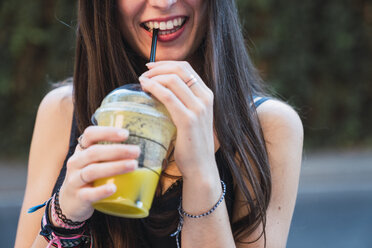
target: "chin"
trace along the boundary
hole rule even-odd
[[[165,56],[156,56],[156,61],[164,61],[168,60],[173,61],[184,61],[185,59],[185,57],[183,56],[179,56],[175,55],[173,56],[167,55]]]
[[[181,61],[186,60],[186,56],[187,57],[185,53],[177,51],[167,51],[163,52],[161,51],[157,51],[155,61],[162,61],[166,60]],[[149,58],[149,55],[145,56]]]

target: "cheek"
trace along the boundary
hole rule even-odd
[[[199,6],[204,2],[206,2],[206,0],[183,0],[188,4],[193,6],[197,6],[201,7]]]
[[[140,14],[141,7],[145,1],[146,0],[134,0],[136,1],[130,0],[118,0],[118,8],[119,14],[121,18],[121,21],[125,23],[126,26],[128,26],[135,22],[135,19],[138,14],[139,12]]]
[[[193,8],[196,10],[195,13],[196,16],[195,16],[197,24],[196,24],[198,28],[198,35],[204,35],[208,25],[208,19],[207,21],[208,16],[207,9],[207,5],[206,1],[200,0],[195,0],[193,1],[198,3],[197,8]]]
[[[129,0],[118,0],[118,12],[120,20],[120,24],[124,37],[128,38],[129,37],[133,37],[135,30],[135,25],[137,22],[138,14],[140,13],[142,5],[145,0],[135,0],[137,1]]]
[[[184,0],[184,2],[185,2],[195,10],[199,11],[201,10],[205,10],[206,5],[207,7],[207,2],[209,1],[205,0]],[[214,1],[216,0],[211,0]]]
[[[197,22],[197,26],[198,26],[203,29],[206,27],[207,16],[208,16],[207,10],[208,6],[207,1],[201,0],[188,0],[190,1],[189,3],[192,7],[194,11],[195,17]]]

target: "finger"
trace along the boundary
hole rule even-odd
[[[199,80],[198,81],[194,75],[198,75],[194,72],[193,74],[188,74],[188,77],[192,77],[187,81],[183,83],[181,78],[178,80],[174,79],[171,75],[175,75],[179,76],[176,71],[180,72],[181,70],[185,74],[183,69],[180,69],[180,67],[174,66],[174,63],[169,63],[167,64],[159,65],[143,74],[140,78],[146,75],[152,76],[152,78],[173,91],[178,98],[184,103],[186,107],[190,109],[195,110],[201,109],[202,105],[203,104],[207,106],[213,105],[213,92],[207,87],[202,87]],[[198,98],[194,98],[188,94],[186,94],[189,92],[196,96]],[[172,69],[173,69],[174,74],[169,74]],[[186,88],[187,86],[188,90],[181,90]],[[201,102],[197,101],[199,98]],[[166,74],[168,77],[164,77]]]
[[[106,184],[101,186],[93,187],[85,187],[81,188],[78,192],[78,196],[81,200],[86,202],[93,203],[109,196],[116,192],[117,189],[115,184]]]
[[[190,77],[190,73],[191,73],[185,66],[180,63],[175,62],[173,61],[174,62],[169,62],[160,64],[156,64],[156,66],[150,67],[149,66],[149,70],[144,73],[143,76],[150,78],[161,75],[166,74],[172,74],[172,73],[176,74],[181,78],[183,82],[186,82]]]
[[[201,88],[208,89],[209,89],[200,76],[195,71],[189,63],[185,61],[157,61],[159,62],[155,62],[147,63],[146,65],[149,69],[149,71],[156,71],[153,73],[157,73],[158,70],[160,74],[161,73],[168,69],[169,67],[168,72],[169,74],[169,69],[174,70],[174,72],[178,72],[183,74],[179,76],[181,76],[184,82],[186,82],[190,80],[192,74],[196,79],[198,83],[200,83]],[[181,69],[184,72],[180,72]],[[153,72],[150,72],[151,76]]]
[[[191,111],[187,109],[185,105],[174,95],[172,91],[168,89],[156,81],[148,78],[146,77],[140,77],[140,81],[143,89],[147,91],[157,98],[158,100],[164,104],[170,114],[172,118],[172,119],[176,126],[178,125],[178,121],[182,119],[183,116],[191,115]]]
[[[175,95],[187,108],[192,109],[196,106],[197,106],[201,104],[200,100],[195,95],[179,77],[178,75],[174,74],[162,74],[164,75],[159,75],[151,78],[151,79],[156,81],[172,91]]]
[[[67,165],[68,168],[80,169],[84,167],[89,164],[101,162],[117,161],[119,160],[138,159],[140,153],[140,149],[138,145],[120,144],[95,144],[84,150],[78,153],[76,153],[68,160]]]
[[[203,97],[206,93],[205,94],[205,89],[202,85],[198,83],[198,80],[194,71],[194,73],[189,71],[183,64],[175,62],[170,62],[170,63],[157,66],[144,73],[143,76],[145,76],[149,78],[154,78],[159,76],[164,75],[174,74],[178,76],[183,84],[196,96],[199,97]]]
[[[134,170],[138,167],[138,162],[135,160],[121,160],[119,161],[97,163],[91,164],[83,168],[78,172],[79,174],[79,181],[81,185],[86,185],[84,184],[90,183],[98,179],[102,178],[109,177],[130,172]]]
[[[124,141],[128,138],[129,134],[129,131],[125,129],[121,128],[114,127],[100,126],[89,126],[84,130],[83,134],[79,138],[79,146],[80,150],[84,150],[81,148],[87,148],[90,146],[99,142],[104,142],[102,141],[111,142],[120,142]]]
[[[209,89],[208,88],[200,77],[188,63],[183,61],[163,61],[159,62],[153,63],[148,64],[149,71],[145,72],[143,75],[150,78],[159,75],[165,74],[174,73],[180,76],[180,77],[184,82],[186,84],[191,88],[193,93],[199,97],[202,96],[203,90]]]

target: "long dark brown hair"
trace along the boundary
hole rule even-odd
[[[243,238],[249,236],[262,224],[263,228],[262,234],[265,235],[266,213],[271,194],[271,179],[267,153],[263,136],[255,108],[252,104],[252,95],[264,95],[261,85],[261,80],[248,55],[243,38],[234,0],[208,0],[207,14],[208,18],[205,38],[196,53],[200,53],[203,66],[198,72],[208,86],[214,93],[214,123],[222,155],[235,180],[236,186],[243,194],[245,199],[244,205],[250,214],[231,224],[235,241],[240,243]],[[76,57],[74,76],[74,100],[76,115],[80,132],[90,125],[90,117],[99,106],[104,97],[112,90],[126,83],[138,82],[138,77],[145,69],[144,65],[145,59],[133,51],[126,42],[120,30],[120,19],[118,11],[117,0],[79,0]],[[91,220],[91,227],[94,238],[95,247],[139,247],[141,241],[137,237],[139,222],[135,220],[122,219],[96,213]],[[170,218],[176,219],[175,215],[157,217],[166,222]],[[246,183],[244,178],[250,182],[251,192]]]

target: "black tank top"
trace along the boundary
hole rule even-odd
[[[164,194],[155,196],[152,206],[150,210],[150,214],[148,218],[141,219],[140,224],[142,231],[141,243],[143,243],[141,247],[162,248],[175,248],[177,247],[175,238],[169,236],[169,234],[162,236],[152,234],[150,230],[155,229],[151,222],[151,216],[157,214],[166,214],[171,212],[176,213],[179,204],[179,200],[182,193],[182,180],[178,180],[170,186]],[[233,182],[233,178],[229,168],[220,150],[215,153],[215,157],[219,172],[220,178],[226,183],[226,191],[225,200],[229,217],[231,223],[234,199]],[[64,180],[66,173],[66,164],[68,160],[74,153],[78,138],[80,134],[77,127],[76,120],[74,114],[73,118],[68,152],[53,190],[53,194],[60,188]],[[257,100],[255,103],[256,108],[269,98],[264,97]],[[174,226],[176,232],[178,217],[174,222],[169,224]]]

